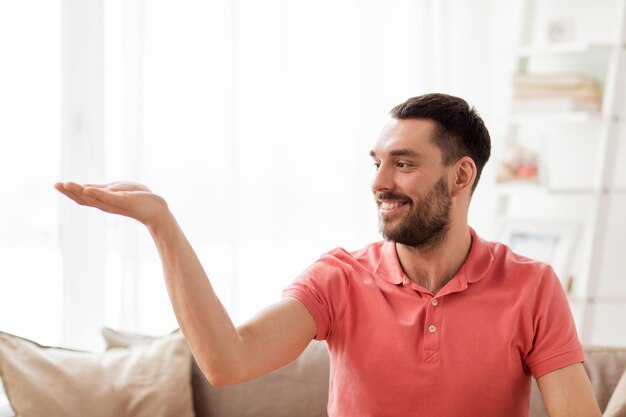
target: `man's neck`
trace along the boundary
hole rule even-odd
[[[461,268],[469,254],[472,242],[472,237],[467,223],[457,226],[451,226],[445,238],[437,247],[425,249],[411,247],[396,243],[396,252],[403,270],[412,281],[435,294],[453,278]]]

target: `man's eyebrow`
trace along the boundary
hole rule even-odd
[[[413,150],[406,148],[402,148],[404,149],[398,149],[390,151],[389,154],[391,156],[405,156],[419,158],[422,156],[418,153]],[[373,149],[369,153],[372,158],[376,157],[376,153]]]

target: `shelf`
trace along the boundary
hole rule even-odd
[[[594,111],[571,111],[573,112],[551,113],[519,113],[511,115],[510,123],[514,124],[535,123],[581,123],[593,121],[601,121],[605,119],[602,114],[602,113]]]
[[[588,303],[619,303],[621,304],[626,302],[626,294],[624,295],[615,295],[607,296],[609,295],[602,296],[598,296],[590,298],[587,298],[579,296],[572,296],[568,298],[571,303],[581,303],[579,304]]]
[[[568,295],[569,302],[580,308],[577,324],[582,343],[591,343],[596,319],[593,303],[604,302],[625,303],[626,293],[615,297],[611,294],[599,296],[600,280],[607,278],[602,255],[607,235],[615,220],[608,220],[616,194],[621,199],[626,190],[622,180],[616,185],[617,147],[620,130],[618,124],[622,115],[620,93],[626,77],[624,55],[626,44],[623,31],[626,20],[626,0],[618,0],[617,7],[604,8],[602,20],[585,15],[588,11],[581,7],[572,7],[572,22],[584,21],[586,25],[592,21],[598,26],[607,24],[606,17],[615,16],[617,27],[611,27],[619,37],[585,41],[582,36],[594,37],[596,32],[575,31],[573,23],[571,29],[563,25],[564,35],[581,35],[581,42],[548,42],[549,35],[558,35],[558,23],[546,33],[542,18],[549,5],[530,0],[522,0],[520,18],[520,39],[522,43],[505,53],[514,60],[516,74],[511,78],[513,90],[527,86],[546,89],[545,99],[528,94],[522,103],[520,94],[511,98],[509,113],[502,121],[507,123],[512,141],[528,136],[526,130],[550,130],[546,134],[576,135],[580,129],[580,135],[586,135],[596,151],[591,164],[582,166],[566,164],[552,169],[580,170],[581,177],[575,182],[563,171],[561,177],[552,177],[549,170],[539,169],[540,183],[496,183],[494,188],[498,216],[505,220],[513,214],[535,213],[534,203],[539,202],[536,213],[539,217],[558,217],[563,209],[572,208],[571,216],[586,229],[575,244],[580,261],[574,264],[570,263],[564,268],[570,274],[561,276],[567,290],[573,289],[571,278],[575,276],[574,293]],[[601,106],[587,106],[575,100],[575,95],[558,100],[557,86],[570,87],[582,97],[596,97],[587,81],[568,83],[567,75],[602,80],[603,94]],[[562,153],[552,156],[567,158],[564,148]],[[589,132],[578,127],[587,127],[598,132]],[[576,146],[578,153],[589,151]],[[544,134],[537,136],[543,144]],[[552,203],[543,208],[542,202]],[[541,208],[547,212],[542,216]]]
[[[571,43],[539,44],[518,48],[515,54],[519,57],[559,55],[573,54],[593,52],[608,52],[617,47],[623,47],[623,45],[609,42],[590,42],[586,43],[580,42],[575,42]]]
[[[495,183],[495,190],[497,194],[502,195],[508,196],[512,194],[527,193],[539,193],[543,194],[547,193],[547,188],[540,184],[531,183],[527,183],[519,181],[514,181],[506,183]]]
[[[592,187],[584,187],[580,188],[564,187],[559,188],[547,186],[541,184],[527,183],[519,181],[521,182],[501,183],[495,183],[495,190],[498,195],[509,196],[515,195],[532,194],[554,195],[567,196],[565,195],[577,196],[592,195],[597,193],[604,194],[621,194],[626,192],[626,188],[622,187],[615,187],[599,190],[597,190]]]

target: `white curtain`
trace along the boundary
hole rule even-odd
[[[134,149],[137,178],[166,197],[203,262],[214,285],[235,322],[241,322],[266,305],[278,300],[282,289],[303,269],[322,253],[338,245],[352,250],[379,238],[369,184],[373,172],[367,154],[392,106],[409,97],[434,90],[474,94],[481,84],[467,82],[476,72],[469,68],[480,49],[467,40],[463,29],[472,28],[477,37],[487,38],[488,8],[486,1],[463,7],[464,2],[394,1],[233,1],[188,2],[151,1],[125,7],[142,31],[126,30],[126,43],[137,45],[137,54],[123,56],[137,60],[127,78],[139,71],[138,84],[125,89],[120,100],[139,91],[137,116],[141,119],[135,136],[127,136],[107,162],[117,164],[127,148]],[[109,254],[126,247],[127,255],[117,253],[118,267],[106,278],[111,282],[122,275],[118,266],[127,264],[137,280],[134,297],[125,297],[136,307],[135,316],[118,317],[118,324],[150,332],[163,332],[174,324],[162,282],[157,255],[145,232],[138,230],[137,249],[130,250],[121,242],[112,242]],[[112,170],[108,179],[117,178],[119,172]],[[107,144],[120,139],[108,135]],[[479,93],[475,100],[489,101]]]
[[[0,271],[0,330],[30,336],[44,342],[52,343],[60,339],[62,331],[62,274],[61,255],[58,244],[58,224],[59,213],[52,184],[58,178],[60,169],[61,137],[61,3],[52,1],[0,1]]]
[[[165,197],[197,251],[213,284],[236,323],[244,321],[261,308],[278,300],[282,289],[322,253],[338,245],[353,250],[379,238],[369,183],[373,173],[368,153],[391,107],[411,96],[436,91],[462,95],[488,115],[490,102],[488,41],[490,1],[432,0],[365,1],[243,0],[185,1],[141,0],[79,0],[81,9],[92,5],[103,9],[104,151],[88,154],[104,165],[104,179],[81,173],[80,160],[65,160],[73,167],[59,167],[60,159],[54,159],[56,174],[40,172],[47,186],[61,172],[71,172],[77,181],[110,181],[124,178],[143,182]],[[90,293],[85,301],[72,294],[65,300],[65,325],[75,326],[67,317],[93,317],[92,323],[82,320],[80,329],[69,329],[70,341],[85,340],[81,347],[96,346],[101,316],[106,325],[148,333],[163,333],[176,326],[167,296],[157,254],[147,232],[141,226],[122,218],[107,215],[105,232],[97,228],[87,232],[103,242],[102,251],[91,255],[91,262],[105,264],[102,286],[104,293]],[[21,295],[3,276],[0,298],[9,291],[0,308],[21,303],[32,310],[38,297]],[[45,261],[45,269],[58,280],[58,247],[52,240],[41,253],[57,253],[57,258]],[[63,285],[69,289],[82,284],[84,277],[66,267]],[[61,249],[67,253],[85,244],[81,237],[72,235]],[[63,204],[64,222],[73,223],[81,211]],[[49,217],[57,207],[51,193],[40,202]],[[47,142],[49,158],[60,144],[57,125],[51,122],[58,142]],[[40,280],[32,283],[27,291],[44,296]],[[60,327],[57,304],[44,307],[56,312],[49,317]],[[47,229],[56,230],[56,217],[45,221]],[[60,54],[60,45],[40,44],[42,50],[49,47]],[[33,338],[38,333],[23,327]]]
[[[138,7],[120,6],[120,13],[133,13],[141,31],[121,28],[122,45],[136,44],[138,55],[121,54],[122,81],[140,71],[139,84],[122,90],[120,104],[139,89],[135,116],[141,119],[137,130],[120,139],[107,135],[106,143],[124,142],[106,156],[116,165],[128,148],[135,149],[135,177],[166,197],[197,251],[217,291],[236,323],[244,320],[263,307],[279,299],[281,289],[322,252],[339,245],[354,249],[363,243],[377,238],[375,216],[368,189],[370,170],[367,153],[391,106],[422,91],[418,45],[419,10],[417,2],[396,2],[391,7],[381,2],[315,2],[277,0],[264,2],[245,1],[181,2],[146,1]],[[144,230],[124,223],[136,233],[136,248],[128,248],[128,233],[120,233],[118,241],[110,239],[107,282],[114,282],[130,270],[123,279],[137,280],[135,287],[123,282],[110,287],[127,294],[109,294],[109,300],[127,300],[128,307],[117,305],[108,316],[114,325],[157,334],[175,326],[162,281],[157,254]],[[129,170],[119,165],[108,174],[111,180]],[[138,61],[129,66],[128,58]]]

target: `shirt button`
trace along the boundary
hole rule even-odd
[[[433,306],[437,306],[438,304],[438,300],[433,298],[431,302],[431,303]]]
[[[430,325],[432,326],[429,326],[428,330],[430,333],[434,333],[436,331],[436,327],[434,325]]]

